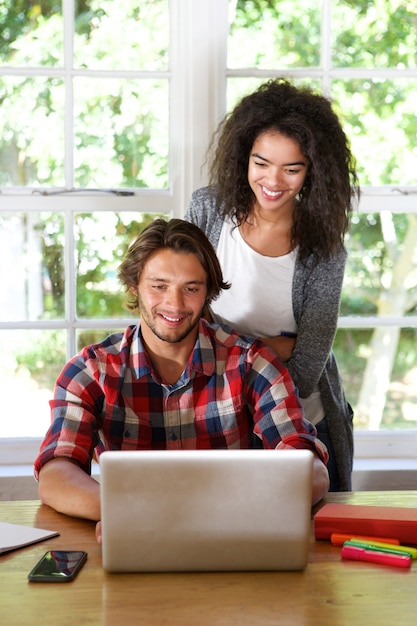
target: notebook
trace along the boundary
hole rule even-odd
[[[110,572],[170,572],[188,571],[303,570],[307,565],[311,523],[312,474],[313,454],[307,450],[259,450],[114,451],[102,453],[100,457],[100,477],[103,568]]]
[[[59,535],[59,532],[29,527],[21,525],[9,523],[0,522],[0,554],[18,549]]]

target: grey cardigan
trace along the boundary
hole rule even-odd
[[[292,291],[293,310],[298,329],[297,344],[290,359],[286,364],[302,398],[306,398],[318,387],[321,397],[339,476],[340,490],[348,492],[351,488],[351,476],[353,460],[353,412],[345,397],[336,361],[332,350],[332,346],[337,327],[341,293],[346,257],[345,251],[341,249],[337,257],[314,264],[312,257],[303,263],[296,257]],[[184,218],[197,225],[205,232],[215,249],[218,243],[223,223],[223,219],[217,208],[214,195],[209,193],[209,188],[205,187],[194,192]]]

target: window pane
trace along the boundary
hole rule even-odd
[[[168,187],[168,140],[169,136],[168,123],[169,114],[168,97],[168,81],[147,80],[129,81],[114,79],[84,78],[75,78],[74,83],[74,116],[76,151],[75,156],[75,185],[81,187],[100,188],[134,187],[163,189]]]
[[[404,215],[384,211],[378,214],[368,214],[354,213],[349,234],[346,241],[348,255],[341,307],[341,315],[390,316],[397,316],[417,315],[417,295],[416,291],[417,273],[417,214]]]
[[[75,18],[74,65],[81,68],[113,70],[166,70],[168,66],[169,28],[169,15],[168,0],[154,0],[140,3],[136,0],[125,0],[117,2],[113,0],[93,0],[87,3],[76,3]]]
[[[0,330],[0,393],[2,400],[2,413],[5,417],[0,420],[0,437],[39,437],[44,435],[50,423],[49,400],[52,396],[55,381],[66,360],[65,352],[66,336],[65,331],[24,330]]]
[[[127,246],[141,231],[148,224],[158,216],[154,214],[140,214],[104,212],[97,212],[89,214],[78,214],[75,218],[76,272],[77,287],[76,289],[77,317],[84,318],[100,318],[135,317],[125,306],[126,296],[117,278],[117,269],[121,262]]]
[[[230,27],[228,43],[228,68],[258,68],[256,69],[307,67],[320,66],[320,40],[321,2],[317,0],[250,0],[229,0],[229,19]]]
[[[5,76],[0,79],[1,124],[0,145],[0,186],[64,186],[64,90],[62,80],[39,77],[11,77]]]
[[[25,66],[52,66],[63,65],[63,31],[62,2],[58,0],[44,0],[40,2],[26,2],[11,0],[3,0],[0,7],[0,65]]]
[[[95,344],[103,341],[108,335],[113,334],[120,332],[124,332],[125,328],[126,327],[122,327],[118,329],[113,328],[111,329],[84,329],[76,331],[76,340],[77,352],[81,350],[86,346]],[[132,324],[136,323],[136,319],[132,319]]]
[[[417,425],[417,397],[415,391],[417,383],[417,329],[412,329],[393,327],[383,327],[364,330],[352,329],[339,329],[335,341],[334,349],[343,378],[347,398],[354,408],[355,415],[354,420],[355,428],[372,430],[387,429],[415,429]]]
[[[415,95],[417,91],[417,79],[373,79],[369,80],[333,81],[332,86],[332,96],[335,107],[343,121],[344,129],[351,142],[352,150],[358,161],[358,171],[361,185],[415,185],[417,168],[417,117],[415,113]]]
[[[332,2],[333,67],[394,68],[415,68],[417,64],[417,7],[415,2],[404,2],[404,0],[391,0],[387,2]]]
[[[0,274],[0,290],[4,297],[0,298],[0,321],[18,321],[56,319],[64,317],[64,273],[63,260],[64,254],[63,227],[63,216],[55,213],[22,213],[2,212],[0,216],[0,248],[2,252],[2,270]],[[9,272],[4,268],[14,268]]]

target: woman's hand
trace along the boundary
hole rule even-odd
[[[274,351],[281,360],[285,362],[289,360],[295,347],[296,341],[296,337],[290,337],[281,335],[274,337],[264,337],[260,338],[266,345]]]

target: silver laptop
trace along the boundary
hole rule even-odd
[[[110,572],[123,572],[285,570],[302,570],[307,566],[311,519],[312,475],[313,454],[306,450],[260,450],[116,451],[103,453],[100,457],[100,476],[103,568]]]

